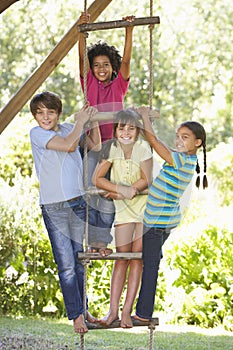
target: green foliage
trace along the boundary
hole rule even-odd
[[[98,318],[104,316],[108,312],[110,296],[110,284],[113,265],[113,261],[101,261],[97,260],[92,262],[88,267],[88,273],[87,280],[88,288],[89,310],[94,316]]]
[[[230,206],[233,201],[233,184],[232,180],[233,176],[233,162],[232,147],[232,143],[226,144],[221,143],[211,152],[210,156],[211,160],[211,164],[209,168],[209,172],[210,172],[217,186],[220,193],[221,205]]]
[[[10,186],[13,186],[15,178],[19,172],[23,177],[32,176],[33,161],[30,143],[29,138],[29,128],[32,127],[32,118],[28,115],[19,117],[12,122],[12,129],[6,129],[0,137],[1,141],[1,152],[0,159],[1,163],[0,172],[0,178],[4,179]]]
[[[62,297],[57,292],[59,288],[59,283],[57,277],[56,267],[53,259],[49,242],[47,237],[44,233],[38,206],[36,204],[38,200],[37,195],[37,188],[33,185],[33,181],[29,178],[23,178],[18,174],[15,180],[15,186],[11,188],[1,180],[1,193],[0,210],[1,214],[0,249],[1,254],[0,285],[1,290],[0,311],[3,314],[8,314],[21,315],[42,314],[43,307],[51,300],[58,309],[61,315],[64,310]]]
[[[194,237],[179,244],[176,243],[172,245],[172,250],[168,256],[168,263],[171,264],[171,269],[175,271],[177,276],[172,285],[177,288],[177,294],[181,294],[180,307],[176,316],[177,320],[181,320],[189,324],[201,325],[207,327],[213,327],[220,324],[224,325],[231,330],[233,329],[233,314],[232,310],[233,290],[232,264],[233,244],[233,231],[229,232],[225,229],[210,226],[209,228]]]

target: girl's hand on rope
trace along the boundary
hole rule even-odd
[[[85,24],[89,22],[90,20],[90,14],[89,14],[85,12],[81,12],[81,14],[79,20],[79,24],[82,25],[80,24]]]

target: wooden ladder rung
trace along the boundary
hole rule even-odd
[[[97,112],[92,118],[92,122],[95,121],[112,121],[117,113],[118,112]],[[155,119],[156,118],[160,118],[160,110],[156,108],[154,108],[150,110],[150,114],[149,115],[151,120]],[[75,114],[73,114],[67,119],[71,122],[75,121]]]
[[[116,320],[109,325],[105,325],[100,323],[100,322],[91,323],[86,321],[86,324],[89,330],[102,329],[116,328],[120,328],[120,320]],[[133,318],[132,317],[133,326],[146,326],[150,327],[150,326],[154,327],[159,325],[159,318],[153,318],[148,321],[144,321],[136,320]]]
[[[140,252],[131,252],[125,253],[115,252],[107,256],[102,257],[97,251],[97,253],[85,252],[83,253],[79,252],[78,255],[78,259],[83,260],[87,259],[92,260],[140,260],[142,257],[142,253]]]
[[[92,121],[109,121],[113,120],[116,115],[119,112],[98,112],[92,117]],[[160,118],[160,110],[156,108],[152,108],[149,113],[150,119]]]
[[[134,21],[130,22],[126,20],[119,20],[113,21],[101,22],[93,23],[95,22],[83,24],[78,25],[78,28],[79,32],[85,32],[101,30],[110,29],[120,28],[124,27],[133,26],[145,25],[154,24],[159,24],[160,22],[160,17],[158,16],[154,16],[150,17],[147,17],[135,18]]]

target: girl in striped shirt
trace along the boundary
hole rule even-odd
[[[177,129],[175,143],[176,150],[172,150],[156,137],[149,118],[149,107],[140,107],[138,110],[142,117],[144,126],[144,134],[151,146],[161,158],[165,161],[158,175],[150,186],[144,215],[143,250],[142,256],[143,260],[143,270],[141,287],[136,307],[136,314],[133,318],[146,321],[152,317],[154,305],[159,266],[162,255],[162,246],[171,233],[169,232],[180,223],[181,217],[180,207],[179,203],[180,199],[191,180],[196,169],[198,174],[196,182],[198,188],[200,184],[200,169],[196,153],[198,148],[202,147],[204,155],[204,166],[203,189],[208,186],[206,174],[206,134],[204,128],[200,123],[193,121],[188,121],[181,124]]]

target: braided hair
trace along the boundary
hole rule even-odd
[[[188,121],[184,122],[179,126],[184,127],[182,126],[186,127],[191,130],[196,137],[196,138],[201,140],[202,142],[200,146],[199,147],[203,146],[204,164],[204,168],[203,185],[203,189],[207,188],[208,186],[208,182],[206,174],[207,170],[206,151],[206,133],[204,128],[200,123],[193,121]],[[197,172],[196,187],[199,188],[200,186],[200,168],[199,163],[197,158],[196,171]]]

